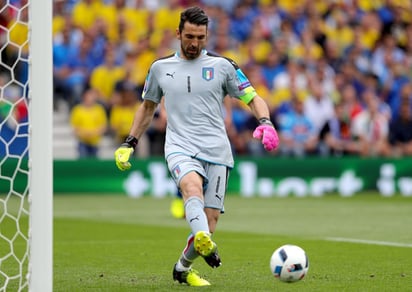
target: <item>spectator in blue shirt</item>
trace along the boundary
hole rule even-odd
[[[302,101],[295,97],[293,97],[291,101],[292,109],[279,117],[279,131],[281,144],[280,150],[281,154],[289,156],[301,157],[316,153],[318,140],[315,127],[304,113],[304,106]]]

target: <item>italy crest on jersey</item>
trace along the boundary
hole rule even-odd
[[[203,79],[206,79],[204,80],[209,81],[213,79],[214,77],[214,68],[212,67],[203,67],[202,70],[202,75]]]

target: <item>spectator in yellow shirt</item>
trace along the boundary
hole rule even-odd
[[[103,4],[101,0],[79,0],[74,6],[72,12],[72,16],[73,22],[75,26],[84,30],[90,29],[94,24],[97,18],[99,18],[101,12],[103,7]]]
[[[169,29],[174,30],[178,27],[179,23],[180,15],[182,7],[179,0],[167,0],[164,6],[159,7],[154,13],[153,18],[154,16],[153,26],[154,24],[154,30],[165,30]]]
[[[289,55],[291,58],[303,60],[308,60],[308,62],[314,62],[319,60],[323,55],[323,50],[321,46],[315,41],[312,31],[306,28],[302,33],[301,38],[301,42],[292,47]]]
[[[125,64],[126,70],[130,71],[131,77],[134,83],[135,83],[139,86],[143,87],[147,73],[151,64],[156,58],[156,53],[150,45],[150,36],[146,36],[141,38],[134,48],[127,52],[125,60]]]
[[[120,80],[126,76],[126,72],[124,67],[116,64],[114,46],[108,46],[106,51],[105,58],[105,62],[97,67],[91,72],[90,83],[91,88],[96,89],[98,92],[101,102],[105,105],[106,109],[110,109],[112,105],[112,97],[116,83]]]
[[[332,14],[328,22],[333,22],[333,25],[325,25],[325,33],[328,39],[332,41],[337,44],[340,54],[342,54],[346,48],[353,44],[354,38],[354,33],[353,29],[349,25],[349,18],[343,11],[336,9]]]
[[[375,11],[371,11],[364,14],[361,19],[358,27],[355,27],[355,29],[360,29],[361,37],[363,44],[367,49],[372,50],[380,37],[382,30],[382,22],[378,16]]]
[[[92,89],[87,89],[82,96],[82,102],[73,107],[70,117],[70,122],[78,142],[78,153],[80,157],[97,157],[100,141],[107,129],[107,117],[105,109],[102,105],[97,102],[98,98],[98,94],[96,90]]]
[[[137,88],[135,84],[131,83],[129,80],[125,80],[119,82],[116,89],[119,98],[118,102],[114,104],[110,112],[110,129],[114,134],[117,142],[122,142],[128,136],[130,128],[130,124],[134,120],[134,115],[140,103],[138,100]]]
[[[119,19],[119,40],[127,43],[129,46],[138,42],[140,38],[146,36],[151,30],[153,18],[151,12],[142,0],[131,0],[122,10],[121,14],[118,15]]]
[[[52,34],[54,38],[55,36],[63,31],[66,25],[66,18],[68,14],[68,13],[65,12],[65,4],[66,4],[64,0],[55,0],[53,6],[52,30]]]

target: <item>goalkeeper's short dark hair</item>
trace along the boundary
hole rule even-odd
[[[181,13],[179,27],[179,32],[182,32],[185,22],[188,22],[199,26],[202,25],[208,25],[209,19],[204,10],[199,7],[196,6],[188,8]]]

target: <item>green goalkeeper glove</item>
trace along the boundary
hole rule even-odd
[[[134,150],[138,143],[138,139],[137,138],[132,136],[128,136],[125,140],[125,142],[121,144],[119,148],[114,153],[116,164],[119,170],[124,171],[130,169],[131,165],[129,161],[130,156],[133,154]]]

